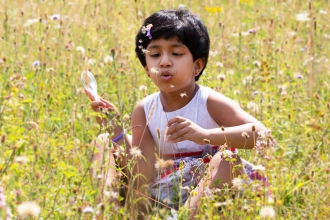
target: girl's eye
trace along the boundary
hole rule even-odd
[[[151,57],[158,57],[160,55],[158,54],[150,54]]]
[[[173,53],[174,56],[181,56],[183,54],[179,53]]]

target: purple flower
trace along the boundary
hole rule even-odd
[[[153,25],[151,24],[149,24],[145,27],[146,35],[150,40],[152,39],[151,32],[150,32]]]
[[[255,29],[252,29],[248,30],[248,33],[253,34],[257,33],[256,32],[256,30]]]

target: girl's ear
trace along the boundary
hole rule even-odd
[[[150,74],[147,64],[144,68],[148,76],[149,78],[150,76]]]
[[[198,76],[204,67],[205,65],[205,58],[198,58],[194,63],[194,75],[197,76]]]

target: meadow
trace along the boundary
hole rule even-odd
[[[136,213],[133,209],[135,201],[127,201],[120,207],[108,201],[121,196],[110,190],[103,193],[97,187],[101,179],[92,179],[88,173],[92,165],[90,160],[93,150],[90,143],[102,131],[96,122],[94,113],[80,81],[80,72],[90,70],[96,78],[100,96],[112,101],[119,109],[124,127],[130,127],[130,115],[137,101],[157,90],[145,73],[134,53],[134,38],[144,19],[152,13],[161,9],[184,7],[199,15],[207,26],[211,39],[211,48],[208,66],[198,83],[210,87],[237,101],[240,106],[265,124],[272,132],[272,136],[276,141],[276,146],[261,153],[256,150],[241,150],[241,156],[265,168],[262,172],[268,177],[270,184],[256,191],[257,183],[245,183],[243,192],[227,189],[211,193],[203,199],[196,219],[328,219],[330,215],[330,150],[329,146],[330,114],[330,30],[329,20],[330,8],[328,2],[323,0],[315,1],[234,0],[228,1],[202,0],[163,1],[119,0],[39,0],[2,0],[0,4],[0,187],[4,191],[5,202],[0,200],[0,219],[6,219],[6,209],[11,209],[12,219],[112,219],[136,219]],[[152,219],[187,219],[188,210],[180,209],[175,215],[165,206],[157,203],[145,218]],[[272,191],[272,200],[262,195]]]

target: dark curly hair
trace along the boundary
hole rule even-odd
[[[195,76],[195,81],[197,81],[202,74],[206,66],[208,59],[210,45],[210,41],[209,36],[207,30],[205,26],[199,17],[190,13],[190,11],[182,9],[176,9],[174,10],[162,10],[157,12],[146,18],[142,26],[139,30],[136,36],[135,45],[136,43],[135,51],[137,56],[144,67],[146,66],[146,62],[145,55],[144,51],[152,40],[177,38],[179,42],[183,43],[184,45],[188,47],[193,57],[193,62],[200,58],[205,58],[205,65],[199,75]],[[152,24],[152,27],[150,31],[152,38],[153,39],[149,39],[144,30],[143,30],[148,24]]]

